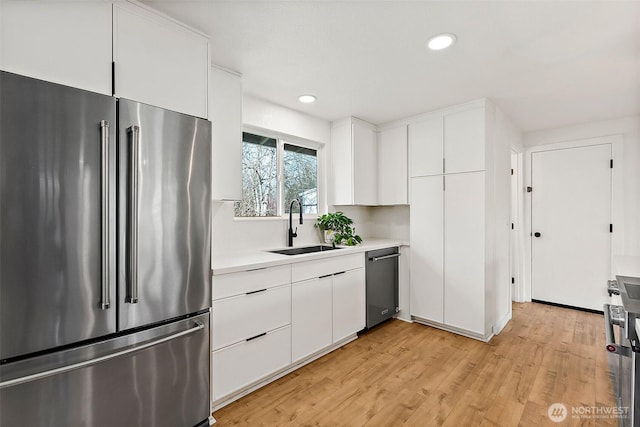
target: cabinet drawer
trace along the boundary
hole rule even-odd
[[[253,293],[235,296],[213,302],[213,325],[212,344],[214,350],[255,336],[291,323],[291,284]]]
[[[291,326],[287,326],[268,333],[264,336],[252,340],[239,343],[213,352],[212,356],[213,382],[213,400],[215,401],[287,366],[291,363]]]
[[[364,253],[358,253],[341,256],[337,256],[318,260],[296,263],[292,265],[292,282],[296,282],[354,269],[364,267]]]
[[[240,272],[218,275],[213,276],[213,299],[215,300],[231,296],[244,294],[258,290],[267,289],[281,285],[290,283],[291,273],[291,269],[290,265],[283,265],[274,267],[262,268]]]

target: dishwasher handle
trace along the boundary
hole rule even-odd
[[[369,260],[375,262],[387,259],[396,258],[401,256],[401,254],[399,253],[394,253],[392,254],[386,255],[378,257],[370,257]]]

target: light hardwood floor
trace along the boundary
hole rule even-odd
[[[616,425],[618,420],[592,417],[572,418],[572,407],[614,407],[614,399],[604,342],[604,321],[601,315],[533,303],[513,304],[513,319],[502,332],[487,344],[421,325],[393,320],[373,330],[351,343],[215,412],[218,427],[234,425],[253,426],[426,426],[437,425],[461,427],[467,426]],[[570,411],[567,419],[559,424],[551,422],[547,415],[548,405],[560,402]]]

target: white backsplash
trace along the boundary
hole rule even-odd
[[[249,250],[260,250],[284,247],[287,245],[288,218],[252,219],[248,218],[236,219],[233,214],[233,202],[212,202],[212,224],[213,228],[212,243],[213,256],[241,252]],[[356,233],[363,237],[391,238],[409,241],[409,206],[374,207],[352,206],[331,206],[330,211],[341,211],[354,220]],[[295,214],[293,228],[298,227],[298,237],[294,239],[294,246],[312,245],[320,243],[320,235],[314,225],[316,216],[306,217],[303,225],[299,225]]]
[[[213,228],[212,241],[212,250],[214,258],[217,254],[224,254],[240,252],[250,250],[259,250],[285,247],[287,244],[288,218],[262,218],[258,219],[248,218],[235,219],[233,211],[233,202],[212,202],[212,224]],[[298,218],[294,213],[293,227],[298,229],[298,237],[294,239],[294,246],[318,244],[320,240],[320,236],[315,226],[315,216],[306,217],[303,225],[298,224]]]

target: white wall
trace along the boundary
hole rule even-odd
[[[395,239],[407,242],[409,241],[409,206],[405,205],[391,206],[351,206],[335,205],[329,207],[329,211],[341,211],[353,220],[356,227],[356,233],[362,237],[390,239]]]
[[[408,242],[410,237],[409,226],[410,209],[408,205],[400,205],[398,206],[383,206],[371,208],[371,222],[373,227],[368,236],[382,238],[396,239]]]
[[[250,126],[269,130],[324,144],[330,144],[331,133],[330,122],[296,111],[277,105],[265,100],[248,95],[243,95],[243,123]]]
[[[288,217],[284,218],[255,219],[251,218],[235,219],[233,213],[233,202],[213,202],[212,209],[212,256],[244,251],[248,249],[266,249],[287,246]],[[288,136],[317,143],[325,147],[330,141],[330,123],[326,121],[250,96],[244,95],[243,100],[243,124],[252,128],[270,131],[284,137]],[[314,227],[315,215],[306,217],[303,225],[299,225],[294,214],[294,228],[298,226],[298,236],[294,241],[294,246],[319,243],[319,235]],[[319,172],[319,179],[326,185],[326,176],[327,156],[321,151],[321,164],[325,166]],[[319,201],[321,211],[326,205],[326,192]]]
[[[640,116],[630,116],[616,119],[594,122],[553,129],[526,133],[524,137],[524,144],[526,148],[552,143],[592,138],[601,136],[622,135],[623,141],[622,158],[623,178],[623,227],[625,231],[623,238],[623,255],[629,255],[640,256]]]

